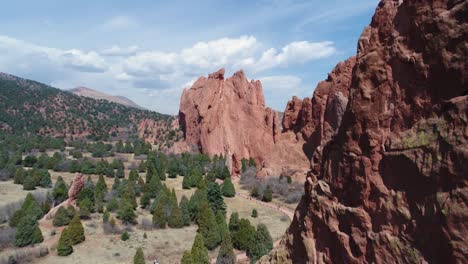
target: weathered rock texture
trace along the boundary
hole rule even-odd
[[[200,77],[190,89],[184,90],[181,100],[179,114],[179,122],[184,133],[185,139],[188,143],[197,145],[202,153],[207,153],[211,155],[222,155],[226,157],[232,174],[240,173],[242,158],[254,158],[260,168],[264,162],[266,156],[273,148],[280,128],[278,112],[266,107],[262,87],[260,81],[248,81],[243,71],[239,71],[229,78],[224,80],[224,68],[206,77]]]
[[[325,146],[317,148],[313,155],[312,166],[305,185],[305,194],[297,209],[292,223],[279,247],[260,262],[288,263],[466,263],[468,258],[468,212],[467,208],[468,192],[467,182],[468,172],[468,96],[467,77],[468,1],[445,0],[421,1],[383,0],[379,4],[370,26],[364,30],[359,41],[356,65],[353,70],[349,101],[338,132]]]
[[[41,220],[41,221],[45,221],[49,219],[53,219],[56,213],[60,207],[62,207],[66,208],[70,205],[76,207],[76,199],[78,198],[79,192],[83,189],[85,182],[84,175],[80,173],[76,173],[73,178],[72,183],[69,189],[68,194],[68,199],[51,209]]]
[[[356,62],[355,57],[352,57],[343,62],[340,62],[328,76],[327,80],[320,82],[317,86],[312,97],[301,100],[294,96],[287,104],[282,123],[283,127],[283,133],[292,132],[296,134],[298,139],[302,138],[305,142],[303,149],[309,160],[317,147],[331,139],[337,131],[348,102],[349,91],[351,82],[352,70]]]

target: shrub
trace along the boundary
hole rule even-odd
[[[29,245],[39,243],[43,241],[43,237],[40,229],[37,222],[38,221],[31,217],[23,217],[19,222],[17,228],[16,236],[15,237],[15,245],[19,247],[23,247]]]
[[[76,213],[70,222],[68,227],[69,231],[70,239],[72,245],[75,245],[85,241],[84,229],[79,217]]]
[[[134,264],[145,264],[145,259],[144,254],[141,247],[139,247],[136,252],[134,256]]]
[[[121,235],[121,240],[123,241],[127,241],[130,237],[127,231],[124,231]]]
[[[117,213],[118,218],[124,223],[127,224],[135,224],[136,222],[136,217],[137,217],[134,211],[133,205],[126,199],[121,199],[121,201],[118,212]]]
[[[61,226],[67,225],[70,223],[71,219],[71,214],[70,216],[68,210],[62,207],[60,207],[57,211],[54,218],[53,223],[53,225],[58,227]]]
[[[258,213],[256,209],[253,209],[251,215],[251,217],[256,218],[258,217]]]
[[[233,184],[230,178],[231,177],[227,177],[224,181],[221,188],[222,188],[222,192],[225,197],[234,197],[235,195],[235,189]]]
[[[73,252],[72,243],[73,245],[71,238],[69,228],[65,228],[62,232],[58,243],[57,250],[57,254],[60,256],[65,256],[69,255]]]
[[[267,202],[271,202],[272,200],[272,191],[269,185],[268,184],[263,194],[262,201]]]
[[[229,232],[224,238],[221,244],[218,254],[216,262],[218,264],[235,264],[237,259],[236,260],[236,255],[234,254],[233,247],[231,239]]]
[[[194,264],[191,254],[189,250],[185,250],[187,251],[184,251],[184,253],[180,263],[183,264]]]
[[[197,234],[195,238],[194,243],[191,250],[191,255],[193,263],[202,264],[209,264],[210,260],[208,255],[208,251],[204,244],[205,244],[203,238],[201,234]]]

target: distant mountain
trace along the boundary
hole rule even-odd
[[[112,137],[117,137],[137,134],[153,143],[154,142],[169,144],[176,139],[175,134],[177,128],[174,124],[175,117],[147,110],[143,110],[104,100],[98,100],[73,94],[41,83],[0,72],[0,139],[4,133],[22,136],[35,135],[74,138],[106,139]]]
[[[108,94],[85,87],[77,87],[68,91],[76,95],[81,96],[87,97],[99,100],[105,100],[123,105],[140,109],[144,109],[146,108],[140,106],[131,100],[125,97],[121,96],[116,96]]]

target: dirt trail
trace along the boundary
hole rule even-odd
[[[291,222],[294,216],[294,211],[288,208],[282,207],[280,205],[273,202],[269,202],[269,203],[258,200],[251,197],[247,195],[242,194],[238,192],[236,196],[243,198],[249,201],[249,202],[253,202],[261,205],[267,207],[271,208],[275,210],[283,213],[288,216],[288,217]],[[236,255],[237,257],[237,263],[248,263],[249,258],[248,257],[245,252],[243,252]],[[274,241],[274,247],[278,246],[281,240],[281,238]],[[215,264],[216,262],[216,258],[212,258],[210,263]]]

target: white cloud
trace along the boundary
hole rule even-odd
[[[139,48],[138,46],[134,45],[127,47],[122,47],[115,45],[111,47],[100,51],[99,53],[102,55],[107,56],[128,56],[135,55],[137,52]]]
[[[245,60],[243,66],[250,68],[255,72],[263,71],[277,67],[284,67],[296,64],[302,64],[314,60],[328,57],[336,53],[336,49],[334,47],[334,43],[330,41],[318,42],[312,42],[302,41],[300,42],[293,42],[283,47],[280,52],[273,48],[264,51],[260,59],[256,61],[252,60]]]
[[[258,77],[261,82],[265,93],[266,101],[267,105],[272,106],[278,110],[283,111],[285,106],[285,100],[292,98],[292,96],[296,96],[300,97],[311,96],[312,90],[310,86],[305,85],[300,77],[293,75],[275,75],[269,76]]]
[[[104,22],[100,27],[100,29],[112,31],[115,30],[129,29],[137,26],[138,24],[135,20],[127,16],[115,16]]]
[[[197,43],[187,48],[172,52],[165,52],[154,50],[143,51],[136,46],[123,47],[115,46],[100,51],[73,49],[62,49],[47,47],[0,35],[0,70],[15,74],[25,74],[38,80],[56,84],[63,88],[70,88],[81,85],[110,92],[116,89],[122,94],[141,102],[146,107],[164,112],[174,112],[182,89],[189,86],[201,75],[205,75],[222,67],[226,68],[227,72],[232,72],[243,68],[249,78],[255,78],[254,73],[265,73],[269,70],[279,67],[286,67],[305,63],[335,54],[335,49],[332,42],[293,42],[286,45],[278,51],[274,48],[265,49],[262,44],[254,36],[243,36],[236,38],[223,38],[215,40]],[[289,97],[293,94],[300,95],[303,91],[302,80],[298,77],[290,75],[275,75],[260,78],[266,90],[266,97],[272,99],[273,105],[282,105],[279,98]],[[134,92],[144,93],[139,96]],[[270,98],[267,93],[275,95]],[[152,108],[151,103],[155,102]]]
[[[65,50],[40,46],[20,40],[0,35],[0,50],[3,50],[2,54],[5,59],[11,59],[11,63],[17,63],[19,58],[21,58],[21,63],[23,66],[27,65],[33,67],[33,66],[40,67],[35,59],[40,58],[45,59],[51,63],[60,66],[62,66],[85,72],[103,72],[107,67],[105,60],[96,52],[92,51],[87,52],[75,49]]]

